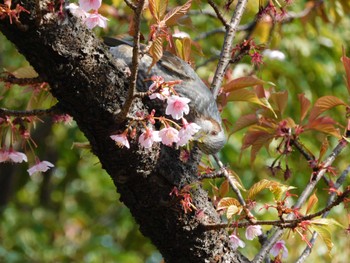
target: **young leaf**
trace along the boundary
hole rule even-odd
[[[175,24],[179,18],[186,14],[191,6],[192,0],[188,0],[184,5],[176,7],[170,10],[165,16],[163,20],[167,26],[171,26]]]
[[[308,214],[314,206],[316,203],[317,205],[318,199],[316,195],[316,193],[315,193],[311,196],[310,197],[307,204],[306,210],[306,214]]]
[[[295,187],[285,185],[275,181],[272,181],[265,179],[262,180],[256,183],[249,189],[247,199],[252,200],[253,200],[255,196],[263,190],[268,189],[274,194],[276,199],[279,200],[282,196],[282,194],[291,189],[294,189]]]
[[[312,224],[310,227],[310,229],[317,232],[321,237],[327,247],[329,255],[333,246],[333,244],[331,238],[331,233],[329,227],[330,226],[324,225],[325,226],[317,225]]]
[[[236,187],[243,191],[247,191],[246,190],[244,187],[240,178],[233,170],[229,170],[229,177]]]
[[[239,117],[239,119],[235,122],[233,131],[231,132],[234,133],[240,130],[255,124],[257,124],[258,120],[257,115],[255,114],[249,114],[247,115],[246,115]]]
[[[224,180],[222,184],[220,185],[219,192],[219,197],[222,197],[226,196],[229,191],[229,184],[228,180]]]
[[[230,197],[224,197],[226,198],[222,198],[219,202],[217,206],[217,210],[221,210],[226,209],[230,206],[240,206],[240,204],[238,200],[234,198]]]
[[[226,84],[222,87],[225,93],[226,92],[231,92],[235,90],[238,90],[243,88],[250,87],[257,85],[261,85],[265,83],[266,82],[262,80],[255,77],[249,76],[245,76],[247,77],[241,77],[233,80]]]
[[[347,104],[342,101],[342,100],[334,96],[323,96],[316,101],[310,113],[309,120],[313,120],[316,118],[325,111],[326,111],[332,108],[340,105],[347,106]]]
[[[168,4],[168,0],[149,0],[149,8],[152,15],[154,19],[158,22],[160,22],[163,18]]]
[[[320,150],[319,158],[317,159],[321,160],[322,160],[322,159],[324,155],[327,151],[329,147],[329,145],[327,137],[325,137],[322,143]]]
[[[150,70],[153,66],[156,63],[162,58],[163,54],[163,43],[164,41],[162,37],[157,37],[153,42],[151,48],[150,46],[149,54],[151,55],[152,59],[153,60],[151,65],[149,69]]]
[[[17,78],[34,78],[38,77],[38,73],[36,72],[32,66],[25,66],[20,68],[19,68],[12,72],[10,73],[13,75]]]
[[[300,103],[300,121],[303,121],[310,107],[311,103],[311,102],[306,98],[304,93],[300,94],[298,94],[298,98]]]
[[[320,117],[316,119],[312,119],[305,127],[304,126],[305,130],[310,129],[319,131],[324,133],[329,134],[336,137],[340,139],[341,137],[341,135],[338,129],[335,127],[336,123],[332,118],[328,117]]]
[[[254,92],[246,89],[242,89],[240,90],[235,90],[231,92],[230,93],[226,99],[228,101],[244,101],[249,102],[263,106],[265,106],[266,105],[262,102],[261,101]]]
[[[241,206],[231,205],[227,208],[226,215],[227,219],[229,219],[229,221],[232,217],[233,216],[237,214],[240,214],[242,210],[242,207]]]
[[[278,92],[274,93],[271,94],[270,98],[274,103],[277,107],[277,108],[281,115],[283,115],[285,109],[287,105],[288,99],[288,92],[286,91],[282,92]]]
[[[346,75],[346,79],[347,89],[350,96],[350,58],[349,58],[345,55],[345,51],[343,47],[343,55],[341,59],[343,63],[345,70]]]
[[[191,52],[191,42],[190,38],[186,37],[185,38],[177,39],[175,41],[176,53],[178,57],[187,62],[191,61],[190,60]]]

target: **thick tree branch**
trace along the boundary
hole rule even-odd
[[[0,30],[17,48],[27,59],[42,79],[50,84],[52,94],[56,97],[64,111],[73,117],[90,142],[92,151],[99,159],[104,169],[108,172],[121,195],[121,199],[130,210],[135,219],[139,223],[141,232],[155,244],[167,262],[249,262],[245,258],[231,248],[228,233],[224,229],[217,231],[205,231],[203,224],[220,222],[220,217],[211,203],[206,192],[199,186],[191,191],[193,201],[198,210],[206,211],[199,219],[194,212],[186,214],[178,201],[173,199],[169,194],[173,188],[198,183],[197,170],[200,154],[194,149],[187,163],[181,163],[178,150],[164,146],[159,146],[147,151],[139,146],[135,140],[131,141],[130,149],[121,149],[115,146],[109,135],[115,132],[124,130],[126,123],[117,123],[115,119],[116,113],[120,112],[128,94],[129,82],[124,70],[125,65],[114,59],[104,45],[75,18],[69,14],[57,15],[46,8],[49,1],[24,0],[20,3],[31,13],[21,15],[19,19],[26,30],[10,23],[7,18],[0,20]],[[131,107],[131,112],[147,112],[147,107],[137,98]]]

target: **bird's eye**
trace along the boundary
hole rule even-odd
[[[218,132],[216,131],[212,131],[211,130],[210,135],[214,136],[218,135]]]

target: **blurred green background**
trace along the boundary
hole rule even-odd
[[[72,148],[73,143],[87,141],[74,122],[70,125],[54,124],[47,118],[44,123],[38,122],[31,135],[38,145],[35,151],[36,155],[55,164],[55,168],[43,174],[29,177],[26,171],[28,164],[15,165],[8,163],[0,163],[0,262],[160,262],[162,258],[153,245],[139,233],[138,228],[126,207],[118,201],[119,197],[111,180],[97,160],[88,150]],[[338,96],[349,104],[348,95],[343,77],[344,69],[340,60],[343,48],[350,57],[350,20],[348,14],[350,7],[345,1],[325,1],[325,13],[322,17],[318,11],[303,19],[297,19],[282,26],[276,25],[271,36],[267,34],[272,24],[261,22],[253,34],[257,43],[265,44],[271,49],[279,50],[285,54],[286,59],[281,61],[266,58],[256,73],[263,80],[275,82],[277,91],[289,90],[288,106],[285,116],[291,116],[297,120],[299,115],[299,106],[296,94],[303,93],[313,102],[321,96],[328,95]],[[251,165],[249,151],[244,151],[240,160],[240,150],[245,129],[233,135],[221,153],[222,159],[236,171],[246,188],[264,178],[272,178],[267,168],[277,156],[272,147],[269,152],[264,149],[260,152],[255,162]],[[350,255],[350,240],[344,229],[334,227],[332,258],[328,257],[327,248],[319,238],[307,262],[347,262]],[[26,88],[15,86],[9,89],[0,82],[0,106],[15,109],[25,109],[30,101],[32,105],[48,106],[53,101],[44,94],[37,101]],[[103,6],[103,12],[111,18],[107,29],[95,29],[96,34],[113,36],[127,33],[128,23],[131,13],[121,1],[116,0]],[[216,62],[207,62],[211,57],[218,53],[224,34],[216,34],[197,41],[203,49],[203,56],[194,56],[197,65],[203,65],[197,71],[205,81],[210,81],[214,73]],[[311,170],[305,160],[298,153],[294,153],[287,159],[293,176],[286,182],[281,174],[272,179],[298,187],[293,193],[300,194],[305,184],[309,181]],[[15,47],[0,33],[0,68],[11,72],[27,65],[25,59],[17,53]],[[177,29],[188,32],[193,39],[199,34],[221,26],[219,22],[204,15],[196,15],[192,17],[192,24]],[[223,117],[233,123],[242,115],[251,112],[251,106],[245,102],[230,103],[223,112]],[[286,237],[290,254],[286,262],[293,262],[306,245],[296,233],[290,232]],[[321,133],[309,133],[302,136],[303,143],[317,156],[325,135]],[[329,214],[347,227],[347,212],[343,205],[339,205]],[[239,64],[234,66],[232,74],[238,76],[251,69],[250,58],[245,58]],[[334,165],[339,173],[349,165],[349,150],[345,150]],[[256,241],[246,241],[246,248],[241,251],[251,259],[258,251],[260,245]],[[249,23],[258,9],[258,1],[250,1],[242,23]],[[327,186],[321,181],[317,191],[319,209],[323,208],[327,198]],[[337,120],[342,126],[346,124],[344,109],[337,108],[329,112],[330,116]],[[267,202],[273,204],[273,196],[265,190],[258,197],[258,207]],[[288,10],[298,13],[313,1],[296,1]],[[272,219],[276,214],[272,212],[266,213],[258,209],[254,210],[260,219]],[[209,192],[212,184],[219,187],[223,181],[217,179],[206,183]],[[192,10],[202,10],[210,8],[195,1]],[[337,139],[329,138],[330,146],[329,152],[337,143]],[[237,41],[245,37],[244,32],[238,32]],[[143,33],[147,35],[147,25],[143,24]],[[244,237],[244,230],[240,230],[241,237]],[[170,1],[170,5],[174,6],[176,1]],[[228,16],[232,10],[224,12]],[[346,183],[350,181],[348,175]]]

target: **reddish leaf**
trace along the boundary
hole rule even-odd
[[[265,83],[264,81],[252,76],[246,76],[248,77],[243,77],[235,79],[224,85],[223,88],[224,92],[232,92],[232,91],[248,87],[251,87],[257,85],[261,85]]]
[[[340,99],[334,96],[325,96],[318,99],[311,110],[310,114],[309,119],[312,120],[316,118],[325,111],[337,106],[342,105],[347,106],[347,104],[345,103]]]
[[[328,117],[319,117],[319,118],[311,120],[304,128],[306,129],[304,130],[310,129],[319,131],[324,133],[329,134],[336,137],[340,139],[341,137],[341,135],[338,129],[335,127],[336,123],[332,118]]]
[[[343,55],[341,59],[343,63],[345,69],[346,75],[346,80],[348,92],[350,95],[350,58],[348,57],[346,57],[344,47],[343,50]]]
[[[153,18],[155,18],[157,22],[161,21],[163,18],[166,11],[167,6],[168,4],[168,0],[149,0],[149,8]]]
[[[167,26],[170,26],[176,24],[178,19],[187,13],[189,9],[191,6],[192,0],[188,0],[184,5],[176,7],[170,10],[165,16],[163,20]]]
[[[308,201],[306,209],[306,213],[304,214],[308,214],[314,206],[318,201],[318,199],[315,193],[311,196],[310,197]]]
[[[300,103],[300,121],[304,121],[303,120],[305,117],[310,107],[311,103],[305,96],[305,94],[301,93],[303,94],[298,94],[298,98]]]
[[[247,127],[257,123],[258,121],[257,115],[255,114],[249,114],[247,115],[242,116],[235,122],[234,127],[232,133],[236,132]]]
[[[153,60],[151,65],[149,69],[162,58],[163,54],[163,43],[164,41],[162,37],[157,37],[153,42],[151,47],[150,48],[149,53],[151,56]]]
[[[226,99],[228,101],[244,101],[249,102],[260,105],[264,106],[266,105],[262,102],[261,101],[254,92],[246,89],[242,89],[240,90],[235,90],[231,92],[230,93]]]
[[[319,160],[323,160],[322,159],[324,155],[327,151],[329,147],[329,145],[327,137],[325,137],[322,143],[321,150],[320,148]]]
[[[224,180],[224,182],[220,185],[219,192],[219,197],[223,197],[226,196],[229,191],[229,184],[228,180]]]
[[[268,145],[271,141],[273,138],[273,134],[269,132],[261,130],[257,130],[253,131],[250,131],[244,136],[241,150],[243,151],[243,150],[248,148],[252,145],[251,152],[251,162],[253,163],[255,159],[257,154],[264,145]]]
[[[277,108],[281,115],[283,114],[285,109],[287,105],[288,99],[288,93],[289,92],[286,91],[282,92],[272,93],[270,97],[271,99],[277,107]]]

